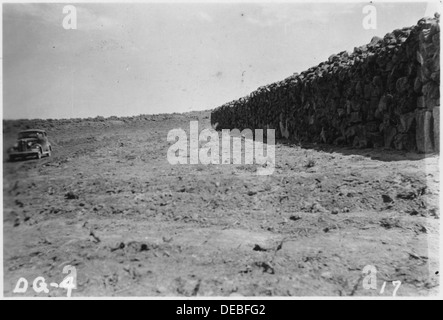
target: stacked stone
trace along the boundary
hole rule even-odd
[[[416,81],[416,86],[422,94],[418,99],[416,114],[416,121],[417,125],[416,134],[417,147],[418,151],[426,153],[439,150],[439,115],[440,95],[439,91],[440,85],[440,36],[439,25],[436,20],[428,19],[423,19],[419,21],[421,28],[419,35],[419,49],[417,53],[417,58],[419,65]]]
[[[416,26],[396,30],[382,38],[374,37],[369,44],[356,48],[351,52],[344,51],[332,56],[326,61],[299,74],[295,74],[285,80],[262,87],[243,98],[228,103],[214,110],[211,115],[211,123],[218,123],[217,129],[264,129],[269,128],[276,129],[276,138],[286,138],[298,141],[344,144],[356,147],[382,147],[429,152],[433,150],[435,143],[434,133],[438,123],[437,113],[439,102],[439,32],[438,17],[420,20]],[[421,144],[422,140],[430,143],[431,147],[422,149]],[[422,130],[430,139],[422,139],[418,129]]]

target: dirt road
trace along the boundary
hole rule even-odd
[[[60,283],[66,274],[61,273],[65,265],[76,266],[77,286],[72,296],[340,296],[392,296],[394,289],[392,281],[402,281],[396,296],[433,295],[438,292],[438,241],[439,221],[438,198],[438,156],[423,156],[383,150],[358,150],[334,148],[330,146],[298,146],[280,142],[276,146],[276,167],[273,176],[256,176],[257,165],[170,165],[165,157],[170,144],[166,139],[169,130],[180,127],[189,131],[189,121],[199,117],[201,129],[210,126],[208,112],[195,115],[176,115],[162,119],[133,122],[111,121],[54,126],[47,132],[54,145],[53,157],[12,163],[4,161],[3,183],[4,211],[4,296],[66,296],[65,289],[49,287],[49,293],[36,293],[32,288],[32,281],[41,275],[47,283]],[[364,289],[362,271],[369,264],[377,269],[377,290]],[[26,293],[12,293],[17,282],[22,276],[30,283]],[[14,140],[17,129],[4,132],[4,149]],[[384,281],[386,285],[384,292],[380,294]]]

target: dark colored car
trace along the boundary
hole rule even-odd
[[[24,158],[29,156],[33,156],[39,159],[44,155],[51,156],[52,148],[47,136],[47,134],[44,130],[34,129],[30,129],[19,132],[17,141],[13,147],[8,150],[10,160],[13,161],[19,158]]]

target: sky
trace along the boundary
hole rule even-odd
[[[62,8],[67,4],[3,4],[2,26],[3,32],[3,119],[36,118],[82,118],[100,116],[132,116],[142,114],[169,113],[211,109],[248,94],[261,86],[284,79],[296,72],[301,72],[326,60],[330,55],[368,43],[373,36],[382,36],[395,29],[413,25],[430,11],[425,3],[380,3],[373,1],[377,11],[377,29],[363,29],[363,7],[368,3],[119,3],[75,3],[77,14],[77,30],[64,29],[62,23],[65,15]]]

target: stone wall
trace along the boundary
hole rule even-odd
[[[257,89],[248,96],[228,103],[213,110],[211,114],[211,124],[217,124],[217,129],[276,129],[276,137],[300,141],[347,145],[359,148],[372,147],[383,147],[428,153],[439,150],[439,127],[440,45],[439,18],[436,14],[436,18],[423,18],[413,27],[394,30],[383,38],[374,37],[369,44],[355,48],[353,52],[344,52],[330,56],[328,60],[299,74],[295,74],[282,81]]]

